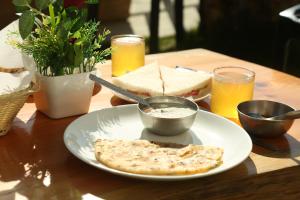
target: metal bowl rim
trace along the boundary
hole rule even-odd
[[[158,117],[152,116],[148,114],[143,110],[142,110],[140,106],[142,104],[138,103],[138,107],[137,105],[139,111],[147,116],[152,117],[156,119],[161,119],[174,120],[185,119],[189,117],[191,117],[197,114],[197,113],[199,109],[198,105],[193,101],[183,97],[171,96],[157,96],[153,97],[148,97],[144,99],[147,100],[151,98],[160,97],[168,98],[172,97],[170,98],[175,98],[179,99],[192,103],[195,107],[197,109],[194,109],[190,107],[189,108],[193,109],[194,112],[191,114],[184,117],[178,117],[170,118],[162,117]]]
[[[250,101],[245,101],[240,103],[239,105],[238,103],[237,109],[238,113],[243,115],[244,116],[245,116],[253,120],[256,120],[265,122],[269,121],[267,122],[277,122],[290,121],[286,119],[269,120],[260,118],[253,117],[248,115],[241,111],[240,111],[239,107],[243,104],[246,104],[252,102],[267,102],[280,104],[290,108],[295,111],[296,110],[292,107],[286,104],[279,102],[268,100],[248,100]]]

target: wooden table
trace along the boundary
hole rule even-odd
[[[52,120],[36,111],[33,103],[27,102],[13,123],[11,130],[6,136],[0,137],[0,200],[23,199],[145,199],[231,199],[300,199],[300,120],[295,121],[289,132],[283,137],[269,141],[269,145],[265,148],[255,145],[249,158],[238,166],[226,172],[209,177],[186,181],[174,182],[157,182],[136,180],[113,175],[90,166],[79,160],[66,149],[63,142],[63,134],[66,127],[78,117],[73,117],[57,120]],[[255,99],[268,99],[283,102],[295,108],[300,110],[300,79],[265,67],[201,49],[147,56],[148,62],[155,60],[162,64],[173,66],[178,65],[211,71],[215,67],[230,65],[241,66],[254,70],[256,75]],[[109,89],[103,88],[93,97],[90,109],[91,111],[125,103],[114,97]],[[100,67],[104,78],[109,79],[110,75],[110,63]],[[199,103],[203,106],[208,106],[209,99]],[[259,141],[264,145],[266,141]]]

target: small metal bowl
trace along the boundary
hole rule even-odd
[[[264,118],[275,116],[289,112],[295,110],[287,105],[281,103],[265,100],[254,100],[252,101],[248,101],[240,103],[237,107],[239,119],[241,124],[246,131],[251,135],[259,137],[277,137],[282,135],[286,133],[293,124],[293,120],[274,120],[264,119]]]
[[[195,119],[198,109],[197,104],[192,101],[185,98],[178,97],[172,96],[159,96],[155,97],[152,97],[144,99],[149,102],[153,108],[158,109],[160,108],[175,107],[191,108],[194,112],[187,116],[170,118],[158,117],[153,116],[146,112],[149,107],[138,103],[138,109],[143,123],[145,127],[152,132],[159,135],[168,136],[172,136],[180,134],[188,130],[192,125]]]

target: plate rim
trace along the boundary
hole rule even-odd
[[[67,143],[67,135],[73,123],[75,123],[86,117],[88,115],[94,114],[102,111],[108,109],[118,108],[122,109],[122,107],[136,107],[138,104],[130,104],[128,105],[122,105],[104,108],[94,111],[88,113],[79,117],[70,123],[65,130],[63,135],[64,145],[73,156],[89,165],[106,172],[114,174],[131,178],[143,180],[166,181],[180,181],[201,178],[218,174],[222,173],[231,169],[237,166],[246,160],[249,156],[252,151],[253,145],[252,141],[250,137],[246,131],[235,123],[223,117],[207,111],[199,109],[197,115],[201,112],[210,115],[220,118],[232,124],[241,130],[246,137],[248,142],[247,143],[249,146],[245,154],[240,161],[233,164],[223,169],[215,171],[209,171],[205,173],[190,174],[184,175],[153,175],[139,174],[122,171],[115,169],[111,168],[100,163],[95,165],[93,162],[89,162],[88,159],[85,159],[75,153],[72,149]]]

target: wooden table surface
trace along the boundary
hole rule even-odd
[[[55,120],[50,119],[36,111],[34,104],[29,99],[14,121],[11,129],[6,136],[0,137],[0,200],[23,199],[128,199],[208,199],[300,199],[300,120],[296,120],[287,134],[281,138],[256,141],[263,146],[254,145],[251,155],[248,159],[233,169],[217,175],[187,181],[171,182],[159,182],[136,180],[115,175],[102,171],[86,164],[75,157],[65,147],[63,141],[63,134],[66,127],[79,116]],[[198,69],[212,71],[215,67],[232,65],[246,67],[256,72],[255,99],[268,99],[285,103],[300,110],[300,79],[265,67],[202,49],[191,50],[171,53],[151,55],[147,56],[147,62],[155,61],[170,66],[178,65]],[[105,88],[99,89],[98,93],[93,96],[90,111],[127,103],[111,95],[111,91]],[[109,80],[111,72],[109,61],[105,64],[98,65],[103,77]],[[208,106],[209,98],[199,103],[203,106]]]

